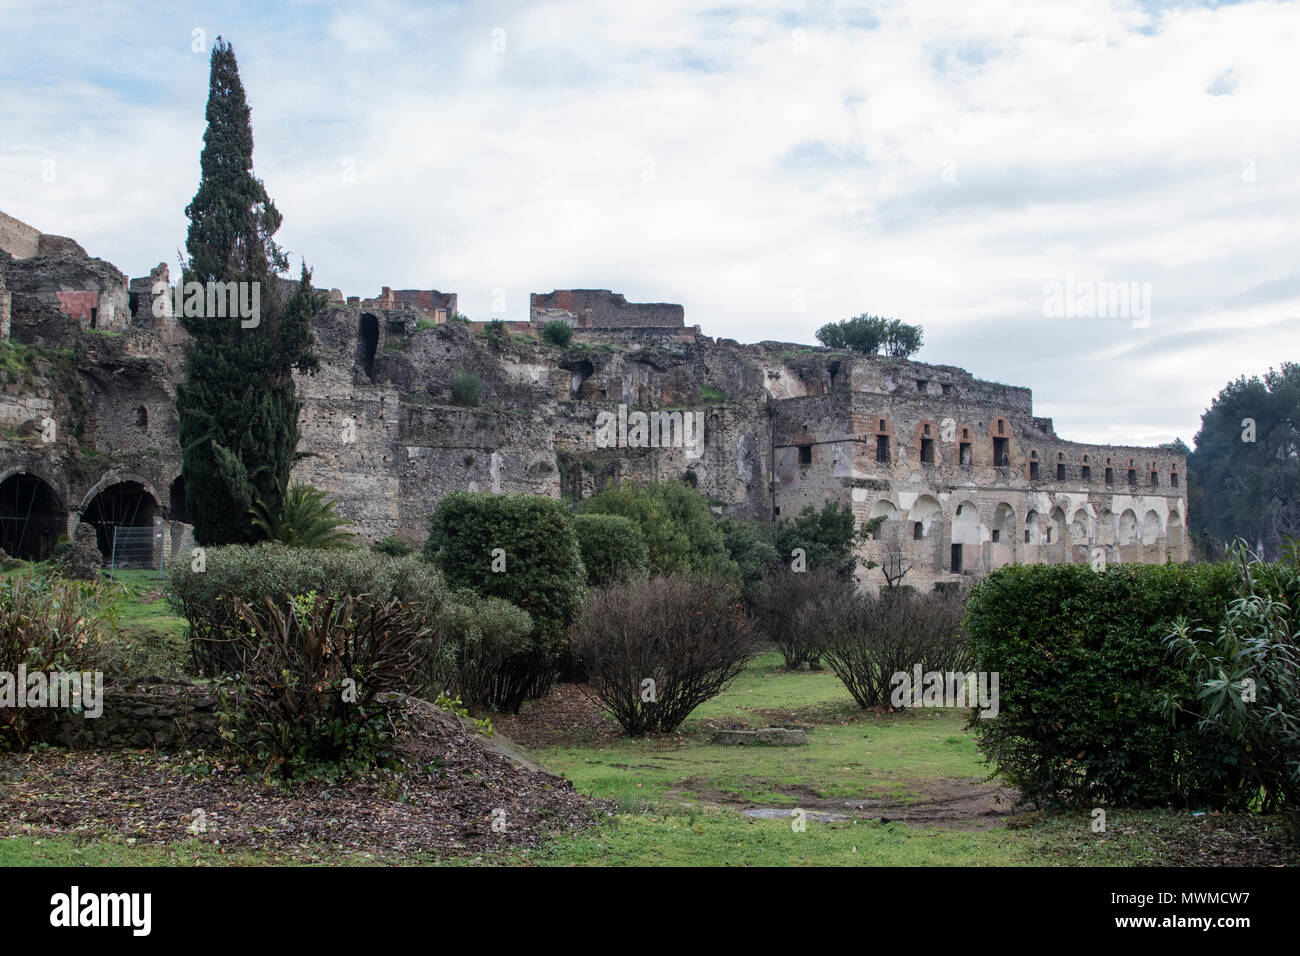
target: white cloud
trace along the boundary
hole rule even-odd
[[[286,219],[280,240],[315,266],[318,283],[370,296],[382,285],[458,290],[469,313],[487,316],[492,288],[508,288],[508,318],[526,315],[528,291],[609,286],[635,300],[676,301],[712,336],[810,341],[819,324],[868,310],[925,325],[927,361],[965,366],[980,377],[1033,387],[1038,408],[1067,439],[1189,441],[1203,408],[1228,379],[1294,355],[1300,300],[1296,278],[1300,140],[1293,76],[1300,11],[1286,3],[1170,7],[1155,14],[1133,3],[1092,0],[1066,5],[1012,2],[886,3],[871,15],[773,2],[707,12],[684,0],[647,4],[573,2],[410,5],[295,5],[288,14],[210,24],[235,44],[254,115],[257,167]],[[80,40],[48,31],[29,9],[7,19],[3,44],[19,43],[27,57],[0,81],[0,207],[49,231],[67,233],[137,276],[184,244],[183,208],[196,186],[207,70],[188,50],[192,11],[161,22],[131,13],[88,17]],[[1152,282],[1155,317],[1152,329],[1042,319],[1042,286],[1065,277]],[[142,52],[122,75],[114,52],[128,36]],[[58,158],[59,186],[39,183],[40,154]]]

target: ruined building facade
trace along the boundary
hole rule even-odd
[[[860,520],[887,518],[861,556],[886,567],[912,567],[905,581],[919,586],[977,576],[1010,562],[1155,562],[1187,560],[1185,458],[1171,449],[1087,445],[1061,440],[1049,420],[1034,416],[1029,390],[980,381],[961,369],[782,343],[745,344],[704,336],[677,305],[630,303],[608,290],[561,290],[531,296],[529,322],[507,322],[502,330],[459,319],[454,292],[384,289],[376,298],[345,298],[335,289],[313,323],[322,366],[316,375],[298,377],[302,459],[293,474],[333,495],[363,542],[394,535],[421,545],[436,500],[452,490],[531,493],[580,499],[619,479],[684,479],[699,489],[717,512],[764,522],[795,516],[803,507],[838,500]],[[0,216],[0,320],[11,343],[0,376],[0,547],[21,557],[42,558],[82,520],[95,525],[103,549],[122,526],[153,547],[136,561],[176,557],[192,546],[177,437],[175,386],[185,380],[185,334],[172,314],[167,266],[134,280],[75,244]],[[699,415],[704,437],[699,447],[605,447],[597,438],[598,415],[627,409]],[[478,406],[455,405],[451,383],[463,371],[482,381]],[[545,343],[538,330],[557,318],[575,328],[570,346]],[[869,587],[883,580],[880,570],[861,571]]]

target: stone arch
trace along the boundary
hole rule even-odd
[[[914,527],[919,523],[920,527],[920,538],[928,537],[933,528],[934,524],[942,519],[942,508],[937,499],[930,495],[920,495],[909,510],[908,516]]]
[[[168,518],[173,521],[189,524],[193,523],[186,498],[183,475],[178,474],[169,485],[169,495]]]
[[[1029,546],[1046,544],[1046,519],[1038,512],[1032,509],[1027,513],[1025,524],[1024,543]]]
[[[99,478],[83,497],[80,505],[77,510],[83,517],[87,508],[95,497],[110,486],[121,483],[135,483],[141,485],[157,503],[164,500],[151,480],[133,472],[119,471],[109,471]]]
[[[875,500],[868,514],[868,520],[883,517],[885,520],[880,529],[871,536],[873,540],[896,539],[898,534],[898,523],[902,517],[901,513],[893,502],[888,498]]]
[[[1143,517],[1141,527],[1141,543],[1145,546],[1150,546],[1158,543],[1161,533],[1161,518],[1155,510],[1148,510]]]
[[[60,535],[65,532],[67,524],[67,510],[55,487],[37,475],[13,468],[0,482],[0,547],[12,557],[28,561],[42,561],[49,557]]]
[[[1014,545],[1018,524],[1014,510],[1011,505],[1005,502],[1000,502],[995,509],[991,526],[992,539],[994,543]]]
[[[152,566],[155,545],[153,530],[159,507],[159,499],[155,491],[138,480],[125,479],[107,484],[91,498],[82,510],[83,520],[95,528],[98,547],[106,559],[111,558],[116,566]],[[149,529],[149,533],[138,532],[128,538],[116,529]],[[115,536],[118,544],[117,554],[114,558]]]
[[[951,526],[951,539],[954,544],[977,546],[981,543],[981,533],[982,529],[979,511],[976,505],[966,498],[956,505],[953,514]]]
[[[1057,505],[1052,510],[1049,516],[1050,544],[1056,545],[1066,543],[1067,525],[1065,512],[1061,506]]]
[[[1117,531],[1117,542],[1120,546],[1131,545],[1138,541],[1138,522],[1136,514],[1132,509],[1126,509],[1119,515]]]
[[[888,520],[898,520],[900,513],[898,509],[890,499],[879,499],[873,503],[869,514],[869,518],[884,517]]]
[[[1183,553],[1184,544],[1183,539],[1184,530],[1181,517],[1177,511],[1171,511],[1167,518],[1166,529],[1166,536],[1169,558],[1177,560]]]
[[[1103,507],[1098,511],[1096,520],[1094,540],[1097,545],[1113,546],[1117,543],[1116,518],[1109,508]]]
[[[1089,517],[1085,509],[1079,508],[1074,512],[1069,525],[1069,533],[1071,542],[1075,544],[1087,543],[1090,539],[1089,530]]]

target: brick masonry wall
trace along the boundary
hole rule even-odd
[[[38,254],[40,235],[40,231],[0,211],[0,249],[17,259],[29,258]]]

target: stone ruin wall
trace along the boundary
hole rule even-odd
[[[618,480],[684,479],[695,485],[717,511],[756,520],[793,517],[805,506],[841,500],[862,523],[878,513],[890,517],[878,536],[860,549],[864,560],[898,559],[915,564],[904,582],[920,586],[979,575],[1009,561],[1090,561],[1099,547],[1108,561],[1187,560],[1185,459],[1167,449],[1083,445],[1059,439],[1047,419],[1035,418],[1029,390],[978,380],[962,369],[772,342],[744,345],[686,328],[680,306],[640,305],[603,290],[561,290],[531,297],[532,330],[564,310],[576,326],[573,344],[564,350],[517,333],[495,342],[479,333],[485,323],[428,322],[429,309],[455,309],[455,294],[385,289],[379,300],[345,300],[336,290],[313,323],[322,365],[316,376],[297,376],[303,457],[293,475],[335,496],[363,542],[394,534],[420,546],[437,499],[454,489],[586,497]],[[174,400],[176,384],[184,380],[184,333],[166,308],[155,314],[152,288],[169,279],[165,264],[130,282],[111,265],[53,242],[54,255],[41,255],[38,236],[34,254],[20,260],[0,251],[0,278],[13,296],[12,338],[74,353],[79,400],[56,378],[5,384],[0,396],[0,480],[26,472],[49,485],[70,536],[96,494],[120,482],[135,482],[153,499],[160,550],[172,556],[188,545]],[[621,404],[633,409],[701,412],[705,423],[703,454],[693,458],[680,448],[598,448],[595,418]],[[88,328],[85,315],[67,305],[67,293],[92,293],[111,306],[106,327]],[[461,370],[482,379],[480,404],[472,409],[451,404],[451,382]],[[56,443],[34,439],[37,422],[49,417],[67,424]],[[994,437],[1006,439],[1006,465],[994,463]],[[877,462],[878,437],[888,446],[888,463]],[[878,569],[860,576],[871,587],[883,580]],[[961,545],[961,571],[953,571],[954,545]],[[1138,481],[1128,485],[1130,459]]]

